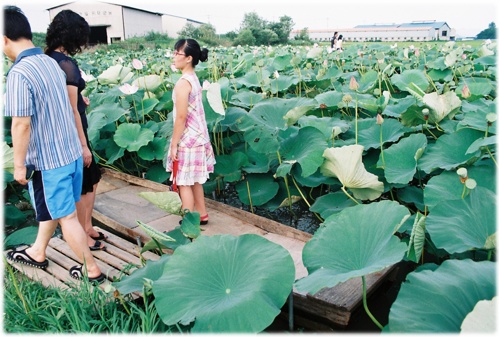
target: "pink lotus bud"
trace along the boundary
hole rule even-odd
[[[467,57],[466,54],[462,54],[462,56],[461,56],[464,61]]]
[[[416,48],[414,52],[416,57],[419,57],[420,53],[418,48]]]
[[[359,85],[353,75],[350,80],[349,89],[354,90],[354,91],[358,89],[359,87]]]
[[[141,61],[137,59],[133,59],[132,63],[133,67],[137,70],[141,70],[143,67],[143,65]]]
[[[326,60],[323,61],[323,66],[326,67],[327,67],[328,63],[328,61]]]
[[[377,114],[376,120],[376,124],[380,125],[384,122],[384,118],[380,115],[382,114]]]
[[[471,95],[471,93],[467,85],[465,84],[463,88],[462,89],[462,97],[466,99],[470,97]]]

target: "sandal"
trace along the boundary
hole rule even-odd
[[[97,237],[93,237],[89,235],[92,239],[97,240],[102,240],[100,241],[107,239],[108,237],[101,232],[98,232],[99,235]]]
[[[96,251],[101,250],[105,251],[106,250],[106,246],[100,241],[98,241],[96,240],[93,246],[89,246],[89,249],[92,251]]]
[[[48,261],[46,258],[43,262],[39,262],[30,257],[26,252],[26,250],[28,247],[22,250],[13,250],[7,253],[7,258],[12,261],[15,262],[21,263],[26,265],[29,266],[41,269],[46,269],[48,265]]]
[[[207,225],[208,223],[208,214],[204,215],[206,216],[200,217],[200,225]],[[182,220],[180,220],[179,223],[179,225],[182,225]]]
[[[70,267],[69,273],[71,277],[75,279],[80,280],[84,279],[84,276],[82,270],[82,266],[75,266],[71,268]],[[104,274],[101,273],[99,276],[95,277],[87,277],[90,283],[97,283],[99,284],[103,282],[106,278],[105,278]]]

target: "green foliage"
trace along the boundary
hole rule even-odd
[[[478,39],[496,39],[496,26],[494,22],[491,22],[488,26],[488,28],[480,32],[476,37]]]
[[[33,44],[37,47],[42,48],[42,51],[46,46],[46,33],[34,32],[31,34],[33,35],[32,40]]]
[[[279,18],[279,22],[269,22],[262,18],[255,12],[246,13],[240,27],[240,31],[237,38],[234,40],[233,45],[269,45],[284,44],[288,42],[289,37],[294,25],[292,18],[288,16],[283,16]]]
[[[206,45],[210,46],[214,46],[220,44],[220,40],[217,36],[216,31],[214,26],[210,24],[203,24],[196,28],[192,23],[188,23],[177,33],[180,38],[190,38],[195,39],[199,42]]]

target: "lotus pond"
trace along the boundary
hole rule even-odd
[[[185,227],[167,235],[149,229],[156,245],[173,247],[176,252],[144,267],[114,286],[123,293],[144,289],[144,277],[156,300],[157,311],[165,324],[193,324],[190,331],[262,331],[275,319],[293,287],[312,294],[357,276],[361,278],[400,261],[412,261],[415,269],[407,275],[391,308],[387,325],[383,326],[370,313],[368,300],[363,301],[365,310],[382,332],[444,332],[477,331],[494,321],[496,292],[496,58],[495,42],[472,47],[464,43],[419,43],[405,47],[377,44],[349,44],[344,52],[332,51],[323,46],[299,47],[212,48],[207,62],[195,68],[203,86],[203,101],[217,163],[204,192],[218,200],[226,200],[251,212],[278,214],[283,222],[315,234],[305,246],[302,257],[310,275],[295,282],[293,261],[285,249],[252,236],[203,238],[196,229],[186,227],[199,221],[199,214],[186,214]],[[172,50],[88,52],[77,57],[87,81],[89,133],[99,165],[167,184],[169,175],[164,168],[165,150],[172,132],[172,89],[181,74],[172,67]],[[254,266],[247,258],[256,253],[264,263]],[[213,287],[202,286],[192,277],[215,282]],[[242,315],[258,307],[258,315]],[[9,139],[7,135],[4,153],[9,154]],[[185,236],[198,239],[190,243]],[[480,315],[480,325],[473,317]]]

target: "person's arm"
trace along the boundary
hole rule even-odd
[[[170,156],[173,161],[178,160],[177,154],[177,150],[178,144],[184,131],[187,117],[188,113],[188,104],[189,94],[191,91],[191,84],[186,80],[180,80],[174,88],[175,93],[176,97],[176,115],[170,148]]]
[[[83,129],[83,127],[80,115],[78,111],[77,105],[78,97],[78,88],[73,85],[67,85],[68,94],[73,111],[77,130],[80,142],[82,146],[83,152],[83,159],[85,167],[89,167],[91,163],[92,159],[92,154],[90,150],[87,145],[87,143]]]
[[[22,185],[26,185],[28,182],[26,179],[26,170],[25,163],[30,137],[31,117],[12,117],[11,130],[13,148],[14,156],[14,179]]]

